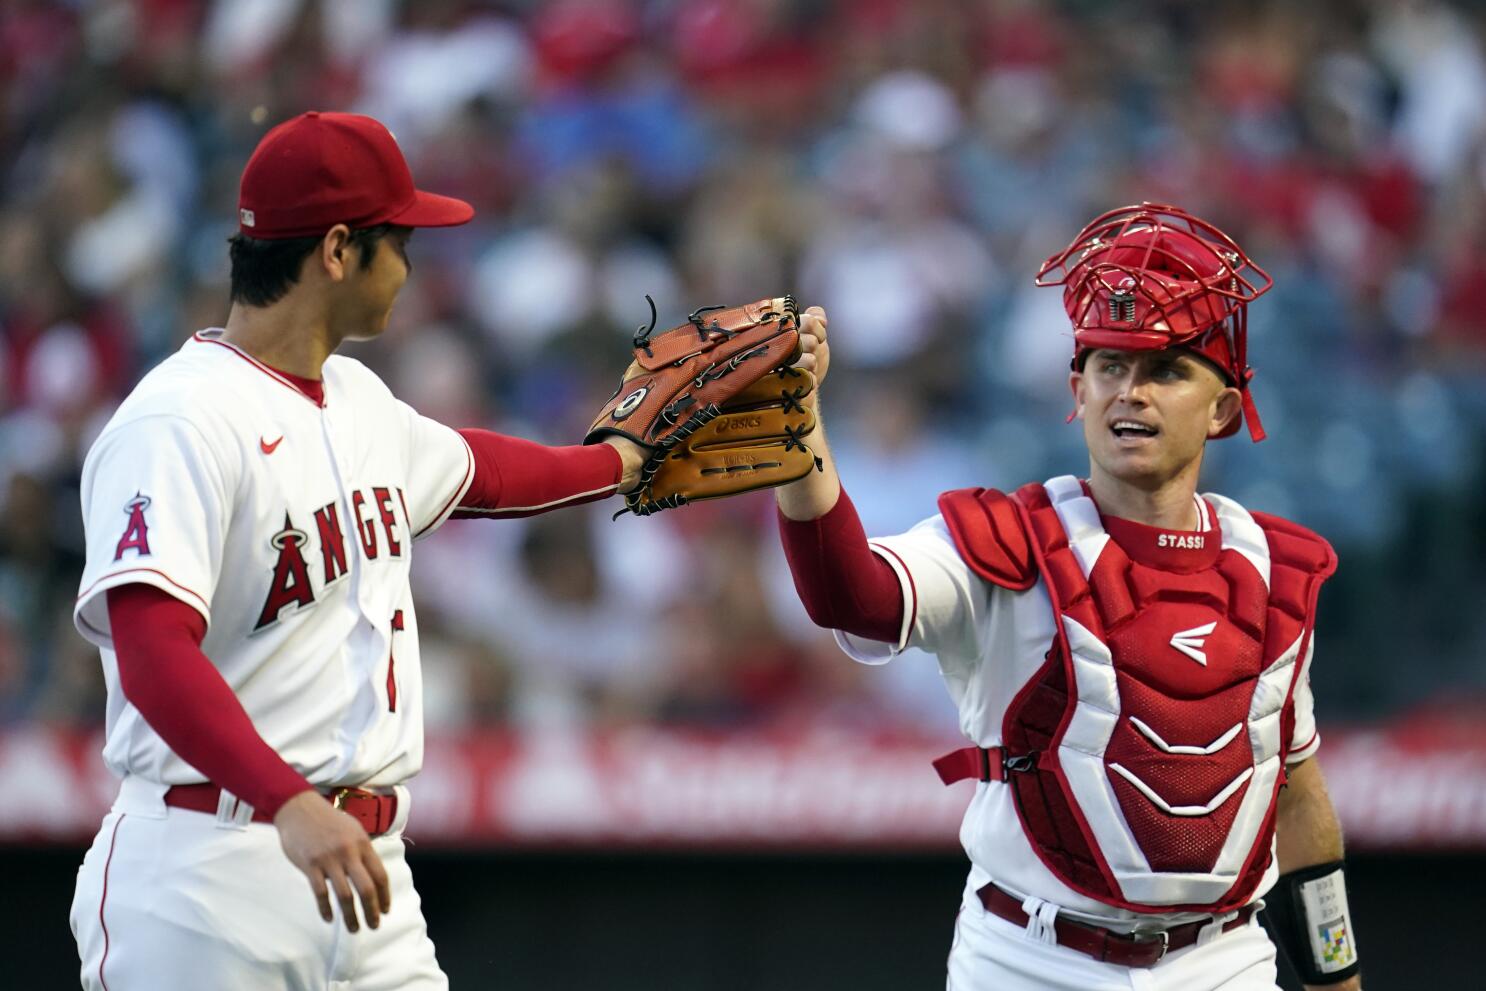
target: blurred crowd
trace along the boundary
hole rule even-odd
[[[1256,447],[1242,436],[1212,445],[1204,486],[1318,528],[1338,546],[1343,570],[1325,597],[1314,678],[1323,719],[1368,718],[1434,696],[1468,697],[1486,687],[1481,491],[1486,435],[1486,11],[1425,0],[1137,2],[1024,0],[10,0],[0,15],[0,722],[97,723],[103,714],[98,656],[71,629],[82,548],[77,476],[89,443],[135,380],[197,329],[226,319],[227,249],[241,164],[268,126],[309,108],[370,112],[394,130],[422,187],[469,199],[478,215],[466,228],[420,232],[410,247],[415,269],[384,340],[349,348],[427,416],[557,443],[574,443],[615,383],[651,293],[666,327],[697,306],[793,293],[829,309],[834,361],[823,399],[845,481],[871,532],[896,532],[932,513],[937,492],[966,484],[1008,486],[1086,468],[1078,427],[1065,425],[1070,334],[1056,291],[1033,288],[1031,273],[1095,214],[1130,201],[1176,202],[1227,229],[1276,280],[1251,312],[1254,393],[1272,439]],[[525,522],[454,522],[420,544],[414,569],[432,728],[649,721],[736,729],[820,720],[954,732],[954,717],[930,658],[908,657],[881,670],[851,665],[802,614],[774,538],[772,498],[766,495],[611,523],[609,503]]]

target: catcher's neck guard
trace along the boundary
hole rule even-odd
[[[1073,323],[1075,340],[1074,369],[1080,368],[1089,351],[1100,348],[1134,351],[1184,347],[1213,364],[1242,395],[1242,417],[1254,442],[1266,437],[1248,386],[1254,373],[1247,363],[1247,305],[1270,288],[1273,280],[1229,237],[1214,226],[1172,206],[1144,203],[1107,212],[1087,225],[1064,250],[1044,261],[1035,278],[1038,286],[1063,286],[1064,307]],[[1218,436],[1227,437],[1238,431],[1238,418]]]

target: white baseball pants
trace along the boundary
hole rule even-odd
[[[1026,929],[989,913],[972,894],[964,903],[958,917],[948,963],[947,991],[1277,991],[1276,949],[1255,915],[1248,924],[1169,954],[1151,968],[1132,968],[1098,961],[1082,953],[1033,938]]]
[[[438,966],[404,853],[402,830],[407,818],[406,792],[401,792],[397,819],[389,833],[371,840],[388,873],[393,903],[376,930],[346,931],[334,896],[335,923],[323,921],[307,881],[282,852],[276,828],[266,823],[237,824],[208,814],[166,807],[161,786],[129,778],[80,867],[71,913],[71,926],[78,946],[83,991],[198,991],[446,991],[449,982]]]

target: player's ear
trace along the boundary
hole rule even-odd
[[[1069,379],[1069,385],[1074,401],[1074,408],[1068,419],[1082,418],[1085,406],[1083,376],[1081,371],[1075,370],[1070,372]]]
[[[1239,389],[1226,385],[1214,398],[1211,408],[1208,439],[1216,439],[1234,419],[1241,415],[1242,400]]]
[[[350,228],[344,224],[336,224],[324,236],[320,244],[319,257],[322,269],[330,280],[334,282],[343,281],[355,261],[353,257],[356,253],[350,243]]]

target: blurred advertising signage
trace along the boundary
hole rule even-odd
[[[653,726],[606,731],[488,732],[430,737],[422,774],[413,783],[409,838],[426,845],[574,848],[899,849],[952,852],[971,785],[941,786],[928,762],[955,742],[887,734],[871,736],[835,728],[764,734],[696,733]],[[1323,730],[1322,766],[1352,849],[1486,848],[1486,721],[1414,720],[1367,728]],[[102,738],[97,735],[18,727],[0,735],[0,842],[86,842],[111,802],[116,785],[97,757]]]
[[[770,735],[695,734],[651,727],[584,736],[558,731],[513,737],[430,741],[424,772],[412,783],[416,836],[464,841],[492,838],[532,844],[663,845],[750,847],[915,847],[952,849],[970,791],[943,788],[928,761],[943,749],[942,741],[864,736],[839,730]]]

